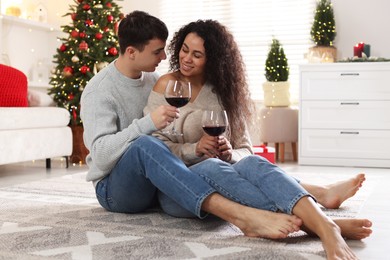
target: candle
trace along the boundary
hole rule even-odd
[[[364,47],[363,51],[366,56],[369,57],[370,57],[370,45],[369,44],[365,44]]]
[[[360,49],[358,45],[355,45],[353,48],[353,56],[356,57],[361,57],[361,53]]]
[[[362,57],[362,53],[364,50],[364,44],[365,43],[362,42],[358,43],[359,53],[360,55],[357,57]]]

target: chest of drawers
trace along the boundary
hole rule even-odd
[[[300,66],[300,98],[299,121],[299,147],[298,158],[299,164],[369,167],[390,167],[390,63],[385,62],[381,63],[362,63],[309,64]]]

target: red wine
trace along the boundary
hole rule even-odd
[[[208,135],[213,136],[218,136],[224,133],[226,129],[226,126],[203,126],[203,129]]]
[[[169,97],[165,98],[168,103],[173,106],[177,107],[177,108],[185,106],[190,100],[190,98],[188,97]]]

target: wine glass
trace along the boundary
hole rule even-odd
[[[202,127],[203,129],[208,135],[213,136],[218,136],[224,133],[225,132],[228,125],[228,121],[227,114],[225,110],[207,110],[203,112],[202,121]]]
[[[190,82],[183,81],[177,80],[169,80],[166,87],[164,95],[167,102],[172,106],[179,108],[184,106],[190,101],[191,97],[191,86]],[[183,134],[178,132],[175,128],[175,118],[172,123],[173,125],[171,130],[169,131],[163,132],[170,135],[182,136]]]

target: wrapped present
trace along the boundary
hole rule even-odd
[[[274,147],[270,147],[263,145],[259,145],[261,146],[253,146],[253,150],[254,154],[258,155],[265,158],[272,163],[275,163],[275,149]]]

